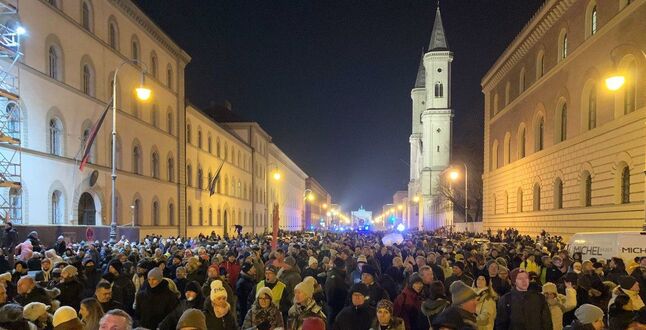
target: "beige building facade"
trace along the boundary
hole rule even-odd
[[[640,229],[644,223],[644,179],[646,140],[646,56],[646,25],[641,23],[646,15],[646,1],[608,0],[547,0],[482,79],[482,89],[485,99],[483,196],[484,212],[484,229],[494,230],[513,227],[526,234],[538,234],[543,230],[568,237],[574,233],[588,231],[633,230]],[[625,84],[617,91],[610,91],[605,84],[605,78],[618,74],[625,77]]]
[[[8,215],[17,224],[41,226],[82,225],[109,226],[111,219],[112,113],[108,112],[91,150],[89,162],[81,172],[79,166],[84,144],[94,124],[111,101],[114,71],[123,63],[116,78],[117,120],[116,165],[117,169],[117,200],[116,211],[118,226],[138,226],[141,234],[190,235],[232,232],[235,225],[242,225],[244,232],[261,233],[272,228],[267,217],[270,148],[278,150],[275,162],[286,169],[285,184],[298,188],[302,196],[307,175],[271,142],[271,137],[256,122],[219,122],[215,116],[185,103],[185,68],[192,59],[130,0],[0,0],[0,23],[11,30],[22,26],[27,32],[20,39],[20,57],[12,77],[18,97],[7,94],[3,79],[0,107],[5,113],[15,114],[10,121],[0,120],[0,127],[19,127],[13,141],[19,141],[18,146],[0,142],[0,156],[9,158],[20,149],[18,185],[0,192],[3,202],[2,219]],[[134,89],[140,85],[142,69],[146,71],[145,83],[152,91],[152,98],[144,103],[136,99]],[[296,230],[302,218],[303,204],[292,202],[288,217],[294,219],[283,228]],[[209,195],[208,184],[223,163],[216,195]],[[0,180],[6,189],[6,178]]]

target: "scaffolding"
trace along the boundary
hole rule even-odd
[[[17,0],[0,0],[0,217],[4,222],[9,220],[15,223],[22,223],[22,201],[21,166],[22,162],[21,149],[21,121],[18,64],[21,57],[20,46],[20,28],[17,22],[18,12]]]

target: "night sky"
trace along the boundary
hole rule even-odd
[[[259,123],[273,137],[273,141],[309,175],[317,179],[346,210],[363,206],[370,210],[380,210],[382,204],[391,202],[394,191],[407,189],[411,111],[410,92],[414,83],[422,49],[428,46],[434,18],[436,0],[396,0],[384,1],[243,0],[225,1],[207,0],[134,0],[180,47],[193,57],[186,71],[186,96],[201,109],[230,100],[234,112]],[[480,83],[482,77],[540,6],[544,0],[443,0],[440,6],[450,49],[454,52],[453,70],[454,158],[465,158],[471,164],[482,167],[483,105]]]

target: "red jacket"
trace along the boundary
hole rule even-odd
[[[410,287],[406,287],[397,297],[394,302],[394,315],[403,319],[404,321],[406,330],[416,329],[420,329],[418,324],[421,317],[421,306],[423,299],[420,294],[419,294]]]
[[[241,268],[240,264],[236,261],[232,263],[228,261],[223,261],[225,262],[221,263],[220,267],[224,267],[227,271],[229,282],[232,288],[236,288],[237,279],[238,279],[241,269]]]

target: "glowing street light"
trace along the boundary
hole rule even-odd
[[[278,173],[277,169],[275,172],[274,170],[273,176],[272,174],[274,180],[279,181],[281,179],[281,175],[279,171]]]
[[[624,85],[625,81],[625,77],[620,75],[616,75],[610,77],[606,79],[606,87],[611,91],[615,91],[619,89]]]
[[[413,201],[414,203],[418,203],[420,201],[420,197],[416,195],[416,196],[413,197]]]
[[[24,27],[20,26],[18,26],[15,31],[17,35],[22,35],[26,34],[26,29]]]
[[[452,181],[456,181],[459,177],[459,173],[456,171],[454,170],[449,173],[449,176]]]
[[[403,205],[402,204],[398,204],[397,208],[399,209],[397,210],[401,210],[399,211],[403,210]]]

